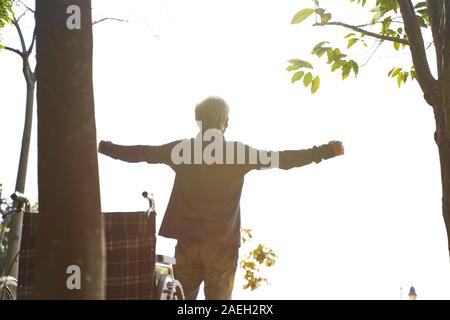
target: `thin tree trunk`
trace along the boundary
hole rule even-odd
[[[15,190],[24,193],[25,189],[28,163],[28,159],[32,128],[33,114],[35,87],[35,75],[30,66],[29,58],[34,46],[34,32],[28,49],[18,20],[14,16],[13,22],[18,34],[20,41],[22,50],[18,51],[21,57],[23,65],[22,71],[26,82],[26,102],[24,128],[22,138],[21,151],[16,181]],[[18,214],[7,218],[10,229],[8,236],[8,248],[5,260],[5,267],[3,270],[3,276],[7,274],[16,278],[18,277],[18,258],[20,247],[22,228],[22,222],[23,218],[22,214]]]
[[[38,167],[39,207],[37,266],[35,282],[36,297],[40,299],[104,299],[104,244],[100,210],[100,202],[92,74],[92,24],[90,0],[60,0],[56,1],[36,0],[37,54]],[[81,9],[81,29],[70,30],[66,23],[71,14],[66,13],[72,4]],[[80,290],[73,279],[79,274],[71,268],[80,268]],[[67,286],[74,283],[75,287]]]
[[[27,85],[26,90],[26,105],[25,120],[22,140],[21,151],[17,176],[15,190],[23,193],[25,190],[26,179],[27,173],[28,159],[32,129],[33,111],[34,102],[35,84],[34,76],[31,72],[27,59],[24,63],[24,73]],[[18,256],[20,248],[22,226],[23,214],[16,214],[11,217],[10,230],[8,237],[8,249],[5,261],[5,267],[4,272],[13,277],[18,278]]]

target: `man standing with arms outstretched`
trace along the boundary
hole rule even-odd
[[[171,197],[158,235],[178,240],[175,252],[176,263],[175,268],[175,278],[181,282],[187,299],[196,299],[201,283],[204,282],[205,299],[209,300],[214,299],[230,300],[238,261],[238,251],[240,244],[240,200],[245,174],[252,170],[277,168],[285,170],[310,164],[344,154],[343,144],[336,140],[318,147],[302,150],[287,150],[278,152],[259,150],[238,142],[226,141],[223,134],[228,126],[229,107],[224,100],[218,97],[209,97],[195,107],[195,118],[200,128],[200,132],[195,138],[175,141],[161,146],[123,146],[103,141],[99,145],[99,152],[113,158],[128,162],[164,163],[172,168],[176,174]]]

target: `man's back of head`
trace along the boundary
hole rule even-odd
[[[211,96],[196,105],[195,112],[195,118],[200,128],[204,130],[211,129],[217,129],[224,132],[227,127],[228,123],[228,119],[229,109],[228,105],[222,98],[215,96]]]

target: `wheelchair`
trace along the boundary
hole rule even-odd
[[[107,300],[184,300],[185,298],[181,282],[175,279],[173,267],[176,263],[175,258],[167,256],[156,254],[156,232],[155,228],[156,218],[155,202],[153,196],[143,191],[142,196],[148,200],[149,206],[147,211],[131,212],[102,212],[102,216],[105,234],[106,266],[106,273],[105,294]],[[34,280],[37,257],[36,252],[39,213],[25,213],[23,223],[20,255],[19,256],[19,281],[17,289],[17,299],[22,300],[33,299],[35,295]]]
[[[154,300],[184,300],[185,298],[182,285],[179,281],[175,279],[173,267],[176,263],[176,259],[175,258],[163,255],[156,255],[156,259],[154,275],[154,286],[153,290],[154,294],[153,296]],[[152,194],[148,194],[145,190],[141,195],[149,201],[149,207],[146,213],[146,216],[154,221],[156,220],[155,202]]]

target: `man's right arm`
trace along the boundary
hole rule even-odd
[[[129,146],[118,145],[108,141],[100,141],[98,148],[98,152],[113,158],[116,159],[132,163],[144,162],[153,163],[169,163],[170,159],[170,153],[171,147],[170,145],[154,146],[139,145]]]

